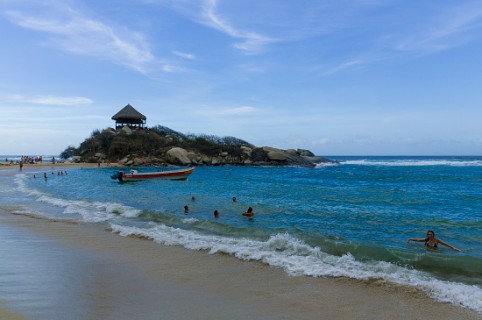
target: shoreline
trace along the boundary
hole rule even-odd
[[[390,319],[482,319],[482,316],[470,310],[444,303],[436,302],[420,291],[413,288],[392,285],[383,281],[360,281],[342,278],[289,277],[283,270],[272,268],[259,262],[245,262],[228,255],[217,254],[211,255],[206,252],[188,250],[181,247],[160,245],[153,241],[134,237],[123,237],[108,231],[105,225],[101,224],[65,222],[12,214],[9,208],[0,205],[0,239],[4,239],[7,231],[9,240],[26,233],[31,240],[23,238],[28,244],[25,248],[19,243],[11,242],[7,250],[18,252],[24,250],[34,256],[29,259],[40,273],[39,278],[31,280],[40,282],[44,273],[48,274],[52,265],[36,261],[34,252],[46,251],[38,260],[53,254],[56,263],[70,265],[65,271],[67,279],[75,278],[75,285],[60,288],[60,294],[70,296],[61,307],[55,307],[59,319],[76,312],[84,318],[105,318],[128,319],[134,317],[146,319],[175,319],[192,317],[198,319],[243,319],[252,318],[275,319],[316,319],[320,318],[341,319],[351,318]],[[12,308],[0,295],[0,315],[8,319],[34,318],[34,310]],[[46,316],[39,319],[47,319],[49,308],[45,308]],[[60,315],[62,311],[71,313]],[[14,270],[16,262],[12,260]],[[44,298],[48,300],[48,293]]]
[[[32,164],[27,163],[23,164],[23,170],[29,171],[33,171],[35,169],[44,169],[48,168],[50,170],[54,170],[59,168],[66,169],[86,168],[109,167],[115,167],[120,165],[117,163],[84,163],[62,162],[58,162],[54,163],[48,162],[44,162],[40,163]],[[11,164],[7,162],[0,162],[0,170],[11,170],[17,173],[21,171],[18,164]]]

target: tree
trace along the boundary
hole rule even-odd
[[[71,158],[76,150],[75,146],[69,145],[60,155],[61,158],[65,160],[66,159]]]

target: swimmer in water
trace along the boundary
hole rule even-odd
[[[254,214],[253,211],[252,207],[249,207],[246,212],[245,212],[241,215],[246,216],[250,218],[253,217]]]
[[[409,238],[408,241],[423,242],[424,242],[427,247],[434,249],[438,247],[438,244],[440,244],[450,248],[456,251],[460,251],[460,250],[449,244],[445,242],[440,239],[436,238],[435,237],[434,231],[430,230],[426,232],[428,233],[426,238]]]

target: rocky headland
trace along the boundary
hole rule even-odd
[[[101,131],[97,130],[78,147],[69,146],[60,154],[64,158],[72,158],[74,162],[105,163],[117,162],[127,166],[156,165],[236,165],[263,166],[288,166],[292,165],[312,167],[319,163],[336,162],[325,157],[315,156],[310,150],[300,149],[290,149],[284,150],[267,146],[257,147],[243,140],[233,137],[222,137],[202,135],[183,134],[163,126],[133,130],[126,126],[118,131],[111,128]]]

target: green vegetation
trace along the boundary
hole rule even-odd
[[[82,142],[79,147],[69,146],[61,153],[61,157],[65,159],[75,156],[81,156],[81,161],[94,162],[98,161],[98,154],[103,154],[106,161],[115,162],[120,160],[128,155],[134,154],[140,157],[151,157],[164,158],[168,150],[174,147],[179,147],[191,151],[213,157],[225,152],[234,157],[240,157],[242,153],[242,146],[253,147],[253,145],[243,140],[233,137],[221,137],[202,134],[198,135],[192,134],[184,134],[163,126],[158,125],[153,127],[129,132],[122,130],[116,131],[110,128],[102,130],[94,130],[89,138]]]

